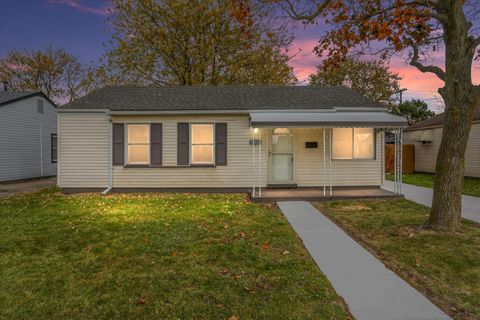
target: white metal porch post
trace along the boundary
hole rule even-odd
[[[258,147],[259,149],[259,156],[258,154],[259,162],[259,168],[258,168],[260,180],[258,181],[258,185],[259,197],[263,196],[262,195],[261,185],[262,183],[262,141],[261,136],[262,138],[262,133],[260,129],[259,130],[259,139],[258,137],[259,143]]]
[[[394,130],[395,135],[394,154],[394,192],[398,194],[402,194],[402,189],[403,167],[403,144],[402,139],[403,133],[403,129],[399,128]]]
[[[397,138],[397,129],[395,129],[394,132],[394,193],[397,193]]]
[[[326,192],[326,144],[325,132],[326,128],[322,128],[323,136],[323,195],[325,198]]]
[[[332,133],[333,129],[331,128],[329,128],[329,132],[328,136],[327,141],[329,141],[329,152],[328,156],[329,162],[329,194],[331,197],[333,193],[332,190]]]
[[[403,130],[401,127],[399,130],[399,194],[402,194],[402,190],[403,174]]]
[[[253,198],[256,197],[256,192],[255,188],[256,184],[255,173],[256,175],[255,164],[255,130],[252,126],[252,143],[251,141],[252,147],[252,196]]]

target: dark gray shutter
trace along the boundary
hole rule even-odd
[[[114,123],[113,126],[113,165],[124,165],[124,124],[120,123]]]
[[[216,123],[215,126],[215,164],[218,165],[227,165],[227,124],[225,123]]]
[[[161,166],[162,164],[162,124],[160,123],[152,123],[150,126],[150,157],[151,165],[154,166]]]
[[[189,123],[178,123],[177,132],[177,165],[189,165],[189,135],[190,137],[189,128]]]

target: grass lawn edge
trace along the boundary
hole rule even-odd
[[[362,238],[362,236],[357,234],[357,231],[353,230],[345,223],[334,217],[328,210],[324,210],[323,202],[312,202],[315,208],[317,209],[336,225],[365,249],[373,255],[389,269],[405,281],[448,315],[455,319],[471,319],[464,317],[465,310],[453,303],[447,303],[431,291],[427,286],[426,282],[420,277],[404,269],[400,268],[389,260],[386,256],[381,253],[379,249]],[[468,223],[472,223],[480,228],[480,224],[466,219],[461,219]],[[418,204],[423,207],[427,208],[429,207]],[[342,200],[338,200],[340,203]]]

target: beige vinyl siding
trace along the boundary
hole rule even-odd
[[[299,186],[307,187],[323,185],[323,161],[323,129],[309,128],[305,129],[293,129],[294,139],[294,174],[296,181]],[[305,142],[318,142],[318,148],[313,148],[309,149],[305,148]],[[329,151],[328,142],[327,140],[326,148],[327,154]],[[328,153],[326,159],[328,165]]]
[[[469,136],[469,140],[467,145],[465,161],[465,176],[480,177],[480,121],[472,125],[471,131]]]
[[[58,185],[63,188],[107,188],[109,179],[109,145],[110,125],[108,116],[102,113],[58,113],[59,124],[58,147],[59,164],[58,173]]]
[[[120,188],[242,188],[250,188],[252,184],[252,148],[249,144],[252,134],[249,124],[248,116],[242,115],[223,116],[207,115],[189,116],[152,116],[148,117],[138,116],[117,116],[112,119],[116,122],[135,123],[162,122],[163,126],[163,168],[126,168],[119,166],[113,167],[113,188]],[[177,167],[177,122],[204,123],[227,122],[227,166],[219,166],[211,168],[205,167]],[[268,150],[262,146],[262,159],[263,157],[262,170],[263,174],[258,177],[260,186],[266,186]]]
[[[295,181],[299,187],[314,187],[323,186],[324,182],[324,173],[323,132],[323,128],[297,128],[292,130],[294,138],[294,173]],[[376,158],[372,160],[359,159],[353,160],[332,160],[331,180],[333,186],[380,186],[382,183],[382,133],[377,131],[376,140]],[[330,140],[328,134],[328,129],[326,129],[326,149],[325,184],[328,185],[329,172],[328,168],[330,153]],[[305,142],[318,142],[318,148],[305,148]]]
[[[416,139],[415,136],[419,134],[414,132],[423,131],[421,130],[404,132],[404,144],[413,144],[415,147],[415,171],[434,173],[435,171],[436,159],[442,137],[443,127],[437,127],[435,128],[424,129],[427,130],[433,130],[434,134],[434,138],[432,144],[424,144]],[[465,156],[465,176],[480,177],[480,122],[476,122],[472,126],[470,134]]]
[[[252,147],[249,143],[252,133],[247,115],[160,115],[158,116],[113,116],[111,121],[125,123],[143,123],[158,122],[163,124],[163,168],[127,168],[120,166],[113,166],[113,188],[252,188]],[[109,118],[103,113],[60,113],[59,118],[60,127],[59,136],[59,186],[66,188],[102,188],[108,186],[109,163]],[[177,122],[204,123],[227,122],[227,166],[207,167],[177,167]],[[295,182],[301,187],[323,186],[323,140],[322,129],[299,129],[292,129],[294,136],[294,172]],[[332,182],[334,186],[379,186],[382,182],[382,148],[381,139],[382,133],[378,132],[376,139],[376,160],[332,160]],[[269,180],[270,161],[269,156],[269,147],[271,136],[271,129],[259,129],[256,138],[261,140],[261,174],[257,173],[257,185],[265,187]],[[305,149],[306,141],[318,141],[318,149]],[[327,162],[329,158],[330,140],[327,138]],[[257,166],[259,161],[257,153]]]

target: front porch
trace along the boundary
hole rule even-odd
[[[337,187],[333,189],[331,195],[329,192],[325,193],[323,188],[301,188],[266,188],[262,189],[261,194],[250,198],[255,202],[295,201],[299,200],[310,201],[323,201],[334,200],[357,199],[368,199],[391,198],[400,198],[404,196],[401,194],[392,192],[382,189],[379,187]]]
[[[252,157],[252,184],[251,199],[255,201],[301,200],[317,201],[339,199],[349,199],[401,197],[402,130],[405,125],[405,119],[383,112],[340,112],[255,113],[250,114]],[[380,189],[385,179],[384,147],[385,143],[385,132],[391,132],[395,137],[394,167],[395,187],[393,192]],[[299,186],[296,189],[285,186]]]

